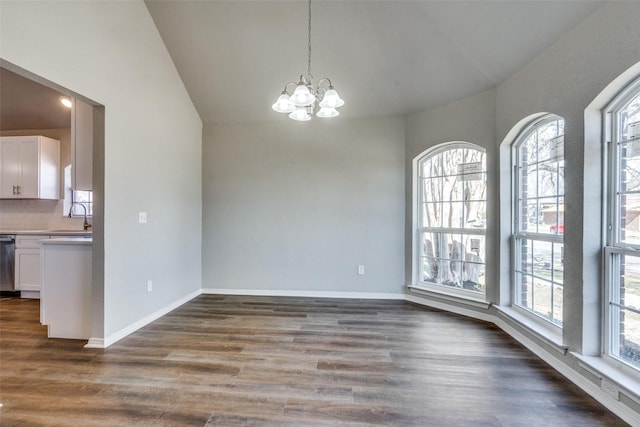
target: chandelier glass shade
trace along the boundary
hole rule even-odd
[[[298,82],[288,82],[272,107],[276,112],[289,114],[289,118],[299,121],[310,121],[315,111],[316,117],[326,118],[337,117],[340,113],[335,109],[344,105],[344,101],[340,97],[331,82],[328,78],[322,78],[314,87],[313,78],[311,71],[311,0],[308,0],[308,68],[306,77],[302,74]],[[292,93],[289,92],[289,88],[295,86]],[[326,89],[322,84],[326,83]]]

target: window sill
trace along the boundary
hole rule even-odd
[[[612,363],[607,362],[603,357],[595,356],[585,356],[578,353],[570,352],[578,361],[578,365],[583,369],[602,380],[607,380],[616,384],[620,389],[619,391],[639,405],[640,405],[640,374],[634,375],[629,373],[624,370],[617,367]],[[620,400],[618,396],[615,400]]]
[[[518,310],[511,307],[493,305],[499,314],[517,323],[521,326],[525,328],[551,347],[562,354],[566,354],[568,350],[568,347],[563,345],[562,329],[552,325],[545,325],[541,323],[544,321],[538,321],[523,313]]]
[[[470,292],[461,291],[455,292],[447,292],[429,287],[425,287],[418,285],[407,285],[408,289],[416,294],[429,297],[433,297],[451,302],[470,305],[484,309],[488,309],[491,305],[491,303],[486,301],[483,294],[476,297]],[[451,291],[457,291],[453,287]]]

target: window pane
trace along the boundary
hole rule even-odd
[[[564,244],[553,243],[552,267],[553,271],[552,279],[556,284],[563,285],[564,261]]]
[[[563,262],[564,258],[563,245],[558,243],[531,239],[518,239],[520,262],[516,267],[516,304],[558,325],[562,325],[563,285]]]
[[[459,177],[455,177],[455,181],[450,186],[451,189],[449,197],[445,197],[445,200],[460,201],[464,201],[465,191],[465,182],[460,179],[461,177],[457,176]]]
[[[624,309],[616,310],[618,317],[620,334],[619,337],[619,347],[614,350],[614,354],[624,361],[636,367],[640,367],[640,314]]]
[[[621,124],[620,136],[619,140],[632,140],[640,138],[640,94],[632,98],[624,109],[619,112],[619,121]]]
[[[640,209],[640,173],[640,138],[639,140],[627,143],[622,143],[619,147],[620,151],[619,196],[619,208],[620,238],[622,242],[640,245],[639,221]]]
[[[441,178],[436,177],[434,178],[427,178],[423,179],[423,185],[422,189],[423,193],[423,201],[428,202],[433,202],[441,200],[442,182]]]
[[[86,211],[87,216],[92,216],[93,212],[92,191],[88,191],[72,190],[72,198],[71,202],[73,203],[71,212],[73,216],[84,216]]]
[[[619,215],[620,227],[620,239],[626,243],[640,245],[640,194],[636,193],[620,196],[620,211]]]
[[[443,217],[442,226],[452,228],[460,228],[464,227],[464,202],[450,202],[442,204],[443,213]]]
[[[530,166],[523,166],[521,170],[521,177],[520,186],[521,198],[525,200],[529,198],[536,198],[538,194],[538,169],[536,164]]]
[[[429,257],[424,257],[422,264],[422,281],[436,284],[437,282],[436,277],[437,279],[437,262],[435,258]]]
[[[640,189],[640,140],[621,144],[621,173],[620,180],[622,192],[637,191]]]
[[[464,242],[464,258],[462,278],[463,280],[463,288],[468,290],[485,292],[485,265],[483,257],[485,252],[485,235],[461,235]]]
[[[419,173],[421,177],[427,177],[431,176],[434,166],[433,164],[434,158],[430,158],[423,160],[420,164],[420,169]]]
[[[460,196],[456,195],[457,181],[457,176],[445,176],[442,180],[443,185],[442,189],[442,193],[440,197],[440,201],[446,202],[454,200],[460,200]]]
[[[529,137],[522,143],[520,147],[519,152],[520,165],[525,166],[530,163],[537,163],[537,145],[535,141],[535,137]]]
[[[443,152],[442,157],[443,175],[450,176],[457,175],[458,168],[457,165],[462,162],[462,149],[452,149]]]
[[[485,286],[485,265],[483,257],[485,250],[485,235],[475,235],[440,233],[423,233],[422,281],[479,292],[484,292]]]
[[[522,227],[523,231],[535,232],[538,233],[543,232],[547,232],[548,227],[544,225],[544,214],[539,200],[533,199],[527,201],[527,214],[525,219],[524,217],[524,226]]]
[[[619,274],[611,285],[615,286],[609,300],[615,305],[610,305],[610,330],[612,347],[612,355],[621,359],[626,362],[640,367],[640,315],[631,310],[640,308],[640,258],[629,255],[613,255],[618,261],[614,261],[611,265],[618,266]]]
[[[552,316],[552,308],[550,303],[552,292],[552,286],[551,282],[535,277],[533,279],[533,286],[532,293],[533,291],[532,301],[533,311],[538,314],[544,317],[551,318]]]

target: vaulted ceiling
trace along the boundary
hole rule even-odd
[[[492,88],[510,76],[602,5],[604,1],[484,1],[416,1],[312,0],[312,72],[315,78],[330,77],[346,103],[340,110],[343,116],[355,118],[405,114],[421,111]],[[245,1],[241,0],[215,1],[147,0],[146,4],[203,122],[233,122],[288,120],[270,108],[286,83],[307,72],[307,1]],[[58,92],[0,68],[0,130],[68,127],[70,122],[69,110],[60,108]]]
[[[421,111],[495,87],[510,76],[602,5],[603,1],[336,1],[314,0],[312,4],[312,73],[316,79],[329,76],[346,103],[341,112],[346,118],[399,115]],[[206,122],[243,122],[287,119],[270,108],[286,83],[307,72],[307,1],[163,1],[147,0],[146,4],[201,117]]]

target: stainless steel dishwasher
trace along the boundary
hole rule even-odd
[[[14,276],[15,254],[15,235],[0,234],[0,291],[15,291]]]

